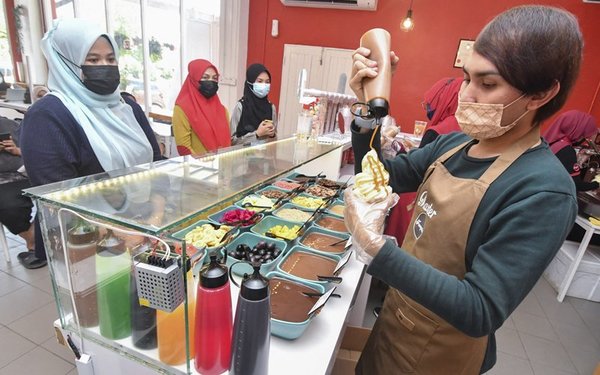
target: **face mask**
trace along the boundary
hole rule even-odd
[[[120,83],[120,75],[118,66],[114,65],[82,65],[81,68],[83,75],[83,83],[86,88],[95,93],[101,95],[106,95],[114,93],[117,89]]]
[[[252,90],[255,95],[260,98],[263,98],[267,96],[270,91],[270,84],[266,83],[259,83],[255,82],[253,83],[252,84]]]
[[[430,103],[426,103],[426,115],[429,120],[431,120],[433,118],[435,111],[435,109],[431,109],[431,108],[429,104]]]
[[[218,82],[210,80],[201,80],[199,83],[199,88],[198,88],[201,94],[207,98],[210,98],[216,94],[218,90]]]
[[[513,122],[504,126],[501,125],[503,110],[507,108],[525,96],[525,93],[506,106],[502,104],[489,104],[459,101],[455,116],[460,127],[463,132],[475,139],[481,140],[499,137],[514,127],[520,119],[524,117],[530,110],[527,110]]]

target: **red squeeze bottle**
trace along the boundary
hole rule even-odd
[[[228,370],[230,366],[230,360],[232,329],[232,310],[230,286],[227,267],[219,263],[215,254],[211,254],[210,263],[202,268],[200,272],[200,280],[197,290],[195,325],[195,367],[198,372],[204,375],[218,375]]]

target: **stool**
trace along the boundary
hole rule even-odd
[[[595,226],[585,217],[578,215],[574,223],[580,226],[586,231],[574,258],[559,288],[557,299],[559,302],[563,302],[565,296],[574,277],[578,267],[593,235],[600,233],[600,226]]]
[[[11,262],[10,256],[9,253],[9,247],[6,238],[4,230],[4,226],[0,223],[0,247],[3,253],[7,264]]]

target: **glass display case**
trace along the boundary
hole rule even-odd
[[[206,251],[186,244],[185,238],[174,234],[238,201],[250,193],[316,159],[318,163],[341,146],[298,141],[291,138],[245,148],[233,148],[200,158],[180,157],[28,189],[25,193],[36,201],[58,310],[61,328],[75,335],[74,345],[85,354],[88,343],[99,345],[138,363],[155,372],[178,374],[194,373],[193,358],[194,264],[201,264]]]

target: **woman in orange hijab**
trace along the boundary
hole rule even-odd
[[[188,75],[176,100],[172,119],[174,135],[179,155],[200,154],[230,146],[230,139],[228,115],[217,94],[219,73],[216,67],[207,60],[199,59],[191,61],[188,65]]]

